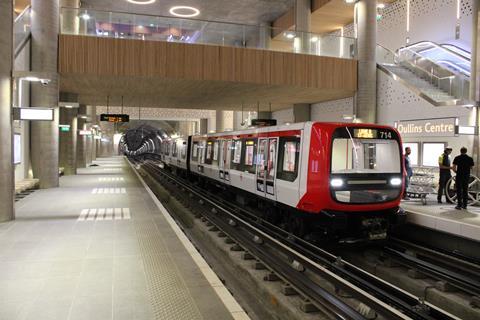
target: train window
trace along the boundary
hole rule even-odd
[[[172,155],[173,157],[177,157],[177,142],[175,141],[173,141],[172,146]]]
[[[194,141],[193,144],[192,149],[193,147],[192,154],[192,160],[194,161],[198,161],[198,141]]]
[[[269,144],[268,153],[269,151],[267,166],[267,180],[273,180],[275,176],[276,162],[276,151],[277,147],[276,142],[277,144],[277,139],[275,138],[270,138],[269,140]]]
[[[170,154],[170,146],[169,142],[166,142],[165,147],[165,155],[169,156]]]
[[[237,170],[241,171],[242,169],[241,161],[242,151],[242,140],[234,140],[233,143],[231,157],[231,169]]]
[[[279,164],[277,170],[277,178],[283,180],[293,182],[297,177],[298,173],[298,169],[300,149],[300,137],[281,137],[279,145]]]
[[[254,174],[255,172],[254,160],[256,148],[256,140],[244,140],[245,148],[244,147],[245,152],[244,157],[244,170]]]
[[[198,148],[199,156],[199,161],[201,164],[205,163],[205,156],[206,150],[205,146],[206,142],[204,141],[200,141]]]
[[[208,164],[212,164],[213,151],[214,147],[214,142],[212,141],[207,141],[206,152],[205,159],[205,163]]]
[[[186,158],[186,155],[187,143],[185,140],[182,144],[181,151],[181,158],[184,159]]]

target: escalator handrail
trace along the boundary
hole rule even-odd
[[[448,45],[453,46],[464,52],[468,53],[469,52],[455,45],[449,44],[438,44],[432,41],[421,41],[402,47],[397,50],[398,51],[403,49],[406,48],[414,47],[415,46],[422,43],[427,43],[442,50],[448,51],[450,53],[462,59],[470,61],[470,59],[469,59],[463,55],[459,54],[459,53],[452,50],[448,48],[444,47],[444,45]],[[419,54],[421,52],[420,50]]]
[[[15,23],[21,19],[27,12],[28,11],[32,10],[31,9],[31,5],[29,5],[15,18],[14,23]]]

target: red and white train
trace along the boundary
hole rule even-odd
[[[235,195],[237,200],[258,206],[268,220],[284,225],[297,234],[303,236],[309,233],[319,233],[340,238],[363,238],[376,239],[385,237],[388,227],[403,220],[404,214],[399,205],[404,185],[401,141],[398,132],[392,127],[364,124],[306,122],[287,125],[254,128],[238,131],[183,137],[162,141],[160,153],[163,162],[174,171],[186,173],[191,177],[222,187],[225,191]]]

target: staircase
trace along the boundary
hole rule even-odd
[[[406,67],[401,65],[389,65],[385,64],[381,66],[386,69],[386,70],[400,78],[404,82],[411,87],[413,86],[415,89],[433,100],[439,103],[445,103],[449,101],[453,101],[457,99],[456,98],[429,81],[425,77],[421,77],[416,74]]]
[[[444,106],[457,105],[462,106],[471,105],[469,98],[469,77],[446,68],[440,64],[417,52],[406,47],[399,50],[395,53],[381,46],[377,46],[377,67],[395,80],[400,82],[416,93],[424,99],[435,106]]]

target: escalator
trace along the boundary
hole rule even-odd
[[[423,41],[400,49],[394,52],[379,45],[377,47],[377,62],[378,68],[397,81],[401,82],[427,101],[436,106],[447,106],[451,105],[468,106],[472,104],[469,100],[470,60],[469,53],[462,49],[453,45],[440,45],[427,41]]]

